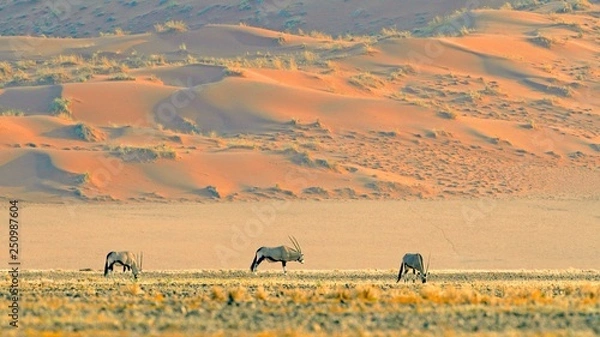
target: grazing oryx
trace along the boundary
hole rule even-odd
[[[118,264],[123,265],[123,271],[131,270],[135,279],[142,269],[143,253],[140,252],[137,257],[134,253],[127,251],[116,252],[112,251],[106,256],[106,260],[104,270],[104,276],[108,275],[109,271],[113,271],[113,265]]]
[[[291,248],[286,246],[270,247],[262,247],[257,250],[254,259],[250,268],[251,272],[255,272],[260,263],[265,259],[269,262],[281,262],[283,269],[284,273],[287,273],[286,267],[286,263],[290,261],[297,261],[303,264],[304,262],[304,256],[302,252],[299,244],[297,240],[293,237],[289,236],[290,241],[292,242],[295,248]]]
[[[414,275],[418,270],[422,283],[426,283],[427,279],[428,272],[430,259],[430,255],[428,258],[427,266],[428,267],[424,268],[422,255],[418,253],[408,253],[403,256],[398,276],[397,282],[399,282],[404,272],[404,276],[409,270],[407,269],[412,269]]]

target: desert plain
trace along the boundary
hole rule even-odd
[[[10,200],[18,200],[20,277],[20,327],[0,326],[1,335],[20,336],[371,335],[597,335],[600,318],[600,5],[597,1],[327,1],[248,0],[236,1],[58,1],[0,1],[0,218],[10,219]],[[255,251],[262,246],[290,245],[288,235],[296,236],[305,255],[305,264],[290,262],[285,277],[279,263],[263,263],[255,275],[248,270]],[[110,250],[144,251],[143,271],[137,280],[119,270],[106,278],[101,275],[105,256]],[[421,252],[430,263],[429,283],[396,281],[400,260],[405,252]],[[12,279],[8,274],[0,282],[6,300]],[[9,243],[9,228],[0,232],[0,241]]]

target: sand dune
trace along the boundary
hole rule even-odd
[[[488,9],[452,12],[461,4],[425,2],[400,15],[404,3],[393,5],[386,1],[367,7],[351,1],[338,9],[338,15],[325,20],[333,5],[310,1],[284,9],[266,0],[250,20],[250,11],[216,6],[199,9],[199,18],[212,11],[215,21],[189,20],[188,29],[158,32],[149,30],[86,38],[0,37],[0,79],[5,86],[0,91],[1,172],[16,174],[22,185],[9,178],[0,181],[3,199],[17,194],[24,200],[130,201],[308,199],[369,199],[571,197],[596,199],[600,188],[600,122],[598,118],[600,74],[594,67],[598,60],[597,3],[562,14],[554,4],[532,6],[526,10]],[[269,29],[286,24],[282,14],[303,12],[305,33]],[[122,12],[132,14],[132,24],[142,27],[137,14],[158,20],[162,12],[144,3],[137,8],[124,8]],[[409,12],[417,22],[405,28],[398,21]],[[80,15],[98,24],[97,20],[82,9]],[[372,35],[344,35],[345,29]],[[237,22],[263,22],[254,27]],[[380,30],[395,23],[397,29]],[[122,16],[114,12],[115,22]]]
[[[268,0],[258,2],[222,1],[211,0],[199,2],[191,0],[182,0],[174,3],[165,2],[161,3],[147,2],[108,4],[97,9],[92,6],[78,6],[68,3],[57,6],[41,3],[7,3],[4,11],[12,15],[0,15],[0,22],[4,28],[0,31],[1,35],[11,35],[17,33],[16,26],[23,35],[48,35],[86,37],[95,36],[100,32],[108,33],[113,31],[118,27],[133,33],[141,33],[154,31],[154,24],[172,20],[184,20],[194,29],[210,24],[235,24],[242,22],[255,26],[278,31],[302,29],[306,31],[317,30],[325,31],[330,34],[343,34],[349,32],[368,34],[379,31],[383,27],[396,26],[400,29],[411,29],[416,26],[423,25],[436,16],[445,14],[464,7],[484,6],[499,7],[507,1],[501,0],[481,0],[473,4],[462,1],[425,1],[416,6],[410,1],[385,0],[367,5],[356,0],[339,3],[323,3],[322,1],[312,0],[295,3],[286,1]]]

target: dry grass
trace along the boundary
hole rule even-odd
[[[71,100],[67,98],[64,98],[58,97],[54,99],[50,105],[49,109],[51,114],[55,116],[67,118],[71,118],[72,117],[71,104]]]
[[[154,27],[156,32],[159,33],[180,32],[184,32],[188,30],[187,24],[185,22],[181,21],[169,20],[171,21],[168,21],[163,24],[155,24]]]
[[[118,157],[127,162],[153,162],[161,158],[170,159],[176,159],[177,155],[176,151],[172,148],[164,144],[160,145],[143,147],[125,146],[118,146],[110,148],[109,151],[112,155]]]
[[[0,116],[24,116],[25,114],[24,112],[18,109],[14,109],[2,108],[0,105]]]
[[[382,88],[386,83],[378,77],[372,74],[367,72],[363,72],[353,76],[349,78],[348,82],[353,85],[360,88],[365,90],[370,91],[374,89]]]
[[[282,335],[288,333],[299,336],[329,335],[354,336],[358,330],[377,335],[462,335],[472,333],[534,335],[542,331],[547,334],[560,336],[565,334],[590,335],[600,333],[600,276],[599,272],[571,271],[550,272],[434,272],[429,284],[395,282],[395,271],[355,271],[291,272],[287,277],[278,272],[264,272],[254,275],[246,271],[232,270],[228,271],[166,272],[143,273],[137,282],[130,275],[117,272],[109,278],[102,277],[100,271],[82,272],[27,272],[23,274],[21,288],[29,295],[22,297],[20,305],[28,310],[27,322],[30,335],[45,335],[78,336],[68,331],[80,331],[103,336],[118,336],[130,333],[159,336],[232,335]],[[5,325],[0,328],[3,336],[17,336]],[[3,279],[1,287],[8,287],[9,279]]]
[[[534,37],[530,38],[530,41],[538,45],[549,49],[556,45],[559,41],[556,37],[545,35],[546,34],[537,33]]]

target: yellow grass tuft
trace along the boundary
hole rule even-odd
[[[162,24],[158,24],[158,23],[154,25],[155,31],[158,33],[181,32],[184,32],[188,30],[187,24],[183,21],[180,21],[170,20]]]

